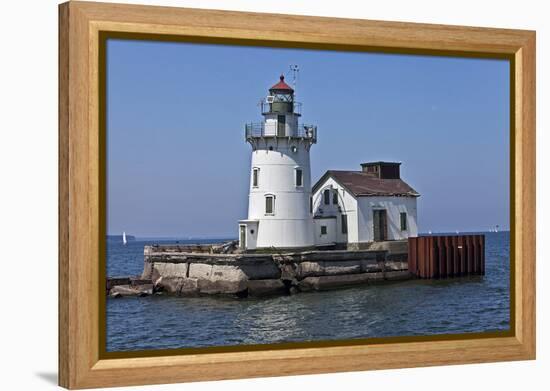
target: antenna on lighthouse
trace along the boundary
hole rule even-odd
[[[296,91],[296,87],[298,79],[299,71],[299,66],[296,64],[291,64],[289,68],[292,73],[293,80],[292,82],[294,91]]]

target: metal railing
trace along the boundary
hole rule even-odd
[[[298,124],[297,128],[292,130],[290,134],[281,135],[277,133],[277,124],[275,123],[266,130],[265,122],[258,123],[247,123],[245,126],[245,137],[247,141],[254,138],[275,137],[290,138],[298,138],[307,139],[314,143],[317,141],[317,126],[314,125]],[[285,130],[289,128],[286,126]]]

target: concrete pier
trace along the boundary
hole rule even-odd
[[[147,285],[142,289],[128,280],[112,278],[107,283],[110,296],[123,296],[142,293],[151,286],[153,291],[182,296],[207,294],[212,295],[220,294],[241,297],[296,293],[306,291],[318,291],[363,284],[377,283],[390,280],[409,278],[406,259],[406,240],[404,244],[394,245],[391,252],[387,245],[384,249],[303,251],[290,253],[224,253],[219,251],[223,247],[162,245],[144,247],[144,270],[139,280]],[[395,249],[401,252],[405,249],[405,254],[397,254]]]
[[[387,272],[402,271],[402,278],[408,278],[407,263],[397,261],[388,261],[388,251],[369,250],[347,251],[343,250],[325,251],[309,251],[280,254],[215,254],[173,253],[162,248],[146,248],[144,277],[150,276],[151,280],[156,281],[171,293],[180,295],[193,294],[228,294],[240,296],[257,296],[273,294],[296,293],[302,291],[323,290],[373,282],[385,281]]]
[[[144,246],[144,269],[142,275],[134,277],[111,278],[107,279],[107,294],[112,297],[139,296],[160,293],[184,296],[195,295],[229,295],[239,297],[273,295],[334,289],[351,286],[414,278],[444,278],[475,274],[484,274],[484,235],[472,235],[456,236],[411,237],[407,240],[369,243],[359,250],[354,247],[343,250],[317,250],[290,252],[273,251],[269,252],[240,252],[235,242],[212,245],[164,245]]]

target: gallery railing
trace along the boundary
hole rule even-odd
[[[249,123],[245,125],[245,137],[247,141],[253,138],[276,137],[286,137],[306,139],[314,143],[317,141],[317,126],[313,125],[300,124],[294,129],[288,126],[284,128],[284,134],[279,133],[276,122],[272,125],[270,124],[266,127],[265,121],[260,123]],[[290,128],[290,134],[288,131]]]

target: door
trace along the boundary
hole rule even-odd
[[[246,249],[246,225],[240,225],[239,245],[242,250]]]
[[[285,117],[284,115],[280,115],[278,116],[277,125],[278,123],[277,132],[277,136],[280,137],[284,137],[286,134],[286,130]]]
[[[383,241],[387,240],[387,215],[386,210],[373,210],[373,225],[374,241]]]

